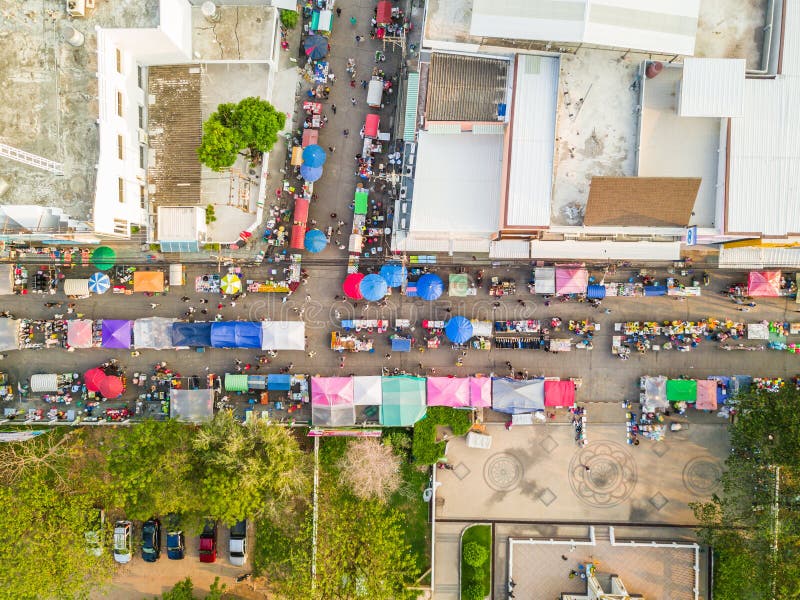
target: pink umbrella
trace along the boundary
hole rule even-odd
[[[360,289],[360,284],[365,276],[363,273],[354,273],[347,275],[342,286],[345,295],[354,300],[359,300],[363,298]]]

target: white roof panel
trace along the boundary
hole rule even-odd
[[[503,153],[503,136],[466,133],[460,134],[436,134],[421,130],[419,134],[410,228],[410,232],[445,232],[456,238],[461,234],[489,234],[498,231],[500,187]]]
[[[547,226],[550,222],[550,211],[553,183],[553,173],[559,70],[559,60],[554,57],[519,55],[517,60],[513,106],[512,136],[508,193],[505,221],[506,226]]]
[[[195,206],[186,207],[166,206],[159,206],[158,211],[158,241],[162,242],[171,241],[194,241],[200,239],[200,233],[204,231],[204,221],[205,217],[202,208]]]
[[[680,88],[679,115],[685,117],[743,117],[743,109],[746,63],[744,59],[694,58],[687,57],[684,61]]]
[[[489,257],[492,259],[517,258],[530,258],[530,242],[526,240],[502,240],[491,242]]]
[[[680,242],[609,242],[571,241],[531,241],[531,259],[608,259],[680,260]]]
[[[741,247],[739,248],[722,248],[719,257],[719,267],[724,268],[747,269],[760,269],[776,267],[800,269],[800,248],[754,247]]]

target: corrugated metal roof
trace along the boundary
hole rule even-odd
[[[678,110],[681,117],[741,117],[743,113],[744,88],[746,65],[746,59],[692,58],[684,58]]]
[[[573,259],[660,260],[678,260],[680,256],[680,242],[649,242],[577,241],[570,240],[566,241],[531,241],[531,259]]]
[[[489,257],[493,259],[516,258],[530,258],[530,242],[525,240],[503,240],[493,242],[492,241],[489,252]]]
[[[489,252],[490,245],[490,241],[487,237],[486,239],[450,239],[450,250],[453,252],[459,252],[464,253],[468,252],[473,253],[485,253]]]
[[[800,268],[800,248],[741,247],[743,248],[722,248],[719,255],[719,266],[723,268],[758,269],[774,267],[791,268]]]
[[[552,57],[519,55],[516,70],[516,80],[514,92],[510,170],[505,224],[509,226],[546,226],[550,223],[557,101],[559,70],[559,59]]]
[[[479,234],[496,232],[498,228],[501,172],[503,155],[503,137],[495,135],[477,135],[469,133],[458,135],[439,135],[421,130],[418,135],[418,142],[410,232],[443,232],[458,237],[459,233]]]
[[[497,134],[502,135],[505,130],[505,123],[494,123],[490,124],[486,123],[478,123],[472,126],[472,134]]]
[[[509,63],[505,60],[443,53],[434,53],[431,58],[430,67],[428,74],[428,92],[425,118],[432,121],[492,121],[498,119],[498,105],[504,102],[506,91],[506,82]]]
[[[419,90],[419,73],[413,72],[408,74],[404,124],[403,140],[411,141],[415,138],[417,115],[417,109]]]
[[[201,233],[200,222],[202,211],[201,207],[188,207],[160,206],[157,212],[157,233],[159,242],[178,241],[193,241],[199,239]]]
[[[800,6],[795,2],[786,2],[783,19],[785,34],[783,38],[782,57],[782,74],[785,76],[791,76],[800,75],[800,36],[797,35],[800,30]]]
[[[430,124],[426,130],[434,134],[459,134],[462,132],[461,125],[457,123],[453,124],[445,123],[434,123]]]

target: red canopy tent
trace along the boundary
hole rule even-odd
[[[545,407],[572,407],[575,403],[575,387],[573,381],[563,380],[545,380],[544,385]]]
[[[360,291],[360,284],[365,276],[363,273],[352,273],[347,275],[342,285],[344,293],[350,298],[356,300],[362,299],[363,297]]]
[[[306,147],[310,145],[318,144],[319,135],[319,131],[315,129],[308,128],[303,131],[302,142],[302,147]]]
[[[98,392],[100,384],[106,377],[105,373],[100,368],[93,368],[84,373],[84,384],[86,385],[86,389],[91,392]]]
[[[748,277],[748,295],[755,297],[776,297],[780,295],[781,271],[762,271],[764,272],[751,271]]]
[[[304,198],[296,198],[295,203],[293,215],[293,222],[296,223],[305,225],[308,219],[309,207],[309,201]]]
[[[304,223],[303,225],[296,225],[292,226],[291,230],[290,241],[290,248],[295,249],[304,249],[304,239],[306,231],[306,227]]]
[[[122,395],[124,388],[123,384],[120,378],[116,376],[107,376],[99,383],[99,393],[104,397],[110,399],[115,399]]]
[[[377,7],[376,18],[377,24],[381,25],[388,24],[392,22],[392,6],[390,0],[382,0],[378,2]]]
[[[366,116],[364,130],[365,137],[372,138],[376,138],[378,134],[380,116],[376,114],[369,114]]]

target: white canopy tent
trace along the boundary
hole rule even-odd
[[[135,319],[133,328],[134,336],[134,348],[147,348],[160,350],[173,348],[172,341],[172,325],[178,320],[173,318],[153,317],[148,318]]]
[[[16,319],[10,319],[4,318],[0,320],[0,351],[13,350],[19,349],[19,339],[20,321]]]
[[[379,376],[354,376],[354,405],[382,405],[382,378]]]
[[[76,296],[81,297],[90,295],[89,284],[89,279],[64,279],[64,294],[67,296]]]
[[[264,321],[262,324],[262,333],[261,350],[305,350],[305,323],[301,321]]]
[[[54,392],[58,391],[58,379],[57,375],[53,373],[47,374],[33,374],[30,379],[30,390],[35,393],[50,392]]]
[[[195,389],[191,390],[179,389],[172,389],[170,392],[170,418],[179,420],[180,421],[196,423],[211,420],[213,417],[214,394],[212,389]]]
[[[8,295],[13,294],[14,280],[14,266],[10,264],[0,264],[0,295]]]

